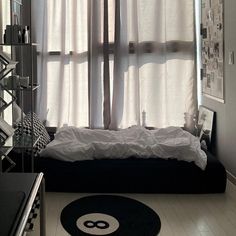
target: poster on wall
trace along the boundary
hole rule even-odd
[[[224,36],[223,7],[223,0],[202,0],[202,7],[201,5],[202,13],[201,25],[202,43],[202,93],[206,96],[216,100],[220,102],[224,103],[224,41]]]
[[[201,145],[201,147],[202,147],[207,150],[211,150],[212,148],[212,134],[214,131],[214,122],[215,112],[203,106],[200,106],[199,109],[197,125],[197,131],[196,136],[199,137]]]

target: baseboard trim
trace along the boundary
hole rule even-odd
[[[227,173],[227,177],[229,181],[231,181],[235,186],[236,184],[236,177],[228,171],[226,171]]]

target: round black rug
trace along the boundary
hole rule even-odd
[[[61,222],[64,228],[70,235],[74,236],[78,235],[85,236],[97,235],[118,236],[155,236],[159,233],[161,226],[160,218],[153,210],[144,204],[136,200],[121,196],[107,195],[96,195],[81,198],[72,202],[63,209],[61,213]]]

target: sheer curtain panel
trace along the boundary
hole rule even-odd
[[[33,0],[33,12],[36,40],[39,44],[38,49],[39,53],[38,60],[38,78],[40,85],[40,89],[37,104],[37,110],[41,118],[47,121],[47,126],[55,126],[59,127],[65,125],[88,126],[89,122],[89,109],[88,88],[89,84],[88,77],[88,61],[89,57],[88,50],[89,45],[88,42],[89,38],[88,29],[88,16],[87,12],[88,6],[88,1],[84,0],[75,1],[73,0]]]
[[[34,0],[35,11],[33,15],[35,19],[36,36],[39,43],[39,77],[41,88],[38,103],[38,111],[42,118],[47,120],[49,126],[61,126],[65,124],[79,126],[88,126],[92,128],[108,128],[113,129],[124,128],[134,125],[140,125],[144,123],[148,126],[163,127],[172,125],[177,126],[184,126],[184,113],[194,114],[197,108],[196,91],[195,48],[194,25],[194,0],[79,0],[75,1],[71,0]]]

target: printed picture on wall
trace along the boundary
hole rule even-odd
[[[202,41],[202,68],[205,68],[205,72],[202,75],[202,93],[206,96],[216,100],[220,102],[224,102],[224,72],[223,39],[224,35],[223,28],[224,30],[223,13],[223,1],[217,0],[202,0],[202,23],[201,27]]]
[[[207,108],[203,106],[200,106],[199,109],[198,119],[197,126],[197,136],[199,137],[200,141],[202,147],[208,150],[211,150],[212,146],[212,137],[213,127],[215,112],[210,110]]]

